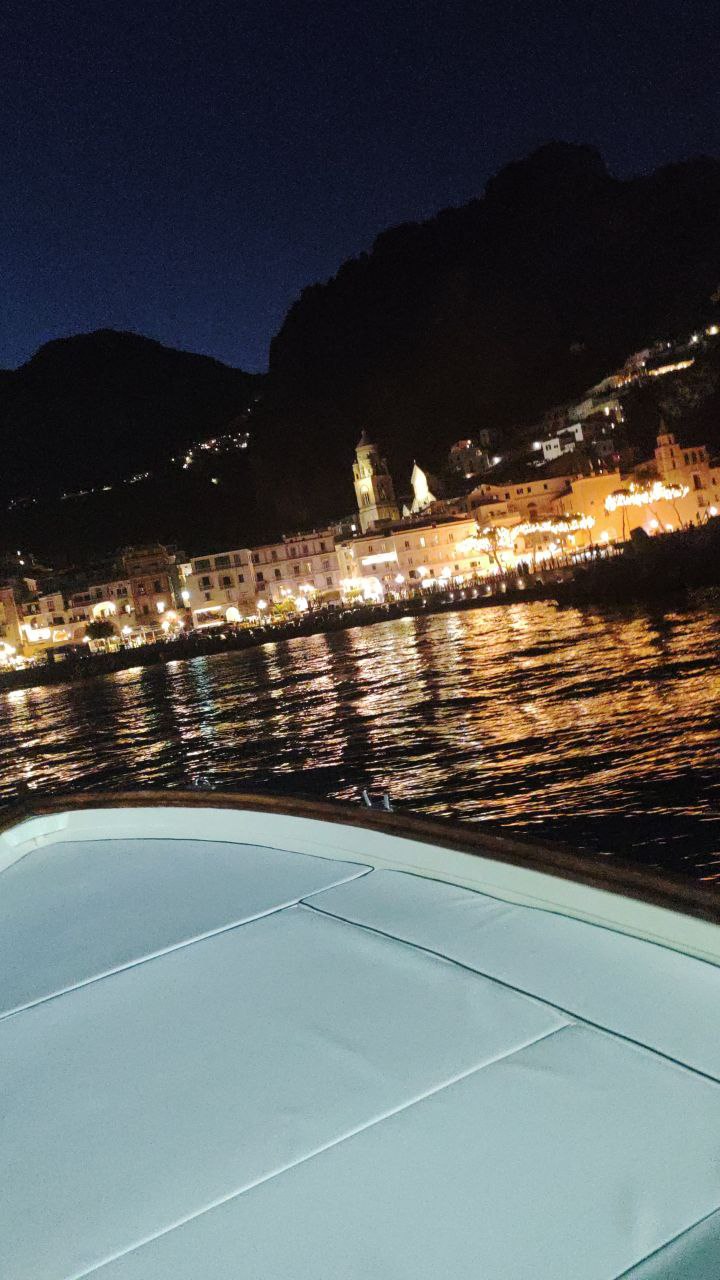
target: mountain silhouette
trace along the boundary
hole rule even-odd
[[[344,263],[331,280],[304,289],[272,342],[268,375],[250,375],[213,359],[172,349],[138,335],[105,330],[47,343],[21,369],[0,372],[0,441],[3,457],[3,494],[41,497],[35,504],[0,513],[0,545],[31,546],[41,554],[73,556],[147,538],[179,542],[189,551],[243,545],[323,521],[354,509],[351,463],[362,428],[381,443],[401,492],[406,488],[414,457],[438,471],[451,443],[485,427],[495,432],[498,450],[510,447],[549,407],[572,399],[653,340],[683,334],[717,310],[720,292],[720,160],[699,157],[623,181],[609,174],[599,153],[590,147],[552,142],[491,178],[482,197],[417,224],[397,226],[378,236],[370,251]],[[674,398],[669,384],[643,394],[641,446],[652,440],[659,412],[674,415],[673,427],[705,433],[714,422],[720,447],[720,371],[714,358]],[[193,443],[232,428],[251,430],[251,444],[241,457],[201,458],[188,472],[169,462]],[[57,503],[58,491],[106,484],[149,469],[153,481],[76,502]]]
[[[720,280],[720,161],[702,158],[668,166],[646,176],[620,181],[609,174],[599,153],[588,147],[553,142],[489,180],[483,198],[441,213],[425,223],[401,225],[378,236],[370,251],[343,264],[331,281],[303,290],[272,343],[260,446],[274,462],[262,503],[277,502],[277,518],[303,521],[353,504],[350,465],[356,440],[363,426],[381,442],[402,488],[415,456],[437,468],[451,443],[483,427],[496,431],[500,444],[513,442],[515,428],[535,421],[552,405],[572,398],[616,367],[628,354],[657,338],[685,331],[711,308]]]
[[[243,532],[238,491],[248,498],[247,457],[222,460],[222,484],[214,486],[202,456],[190,473],[170,461],[196,442],[234,429],[243,430],[262,379],[208,357],[176,350],[136,334],[103,330],[48,342],[17,370],[0,372],[0,443],[3,459],[3,496],[0,511],[0,543],[27,546],[46,556],[77,558],[129,542],[161,536],[173,542],[204,543],[207,538],[240,537]],[[97,486],[101,495],[58,503],[61,493]],[[151,479],[133,487],[122,483],[131,475],[151,471]],[[22,500],[8,512],[9,501]]]

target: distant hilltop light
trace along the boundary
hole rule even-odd
[[[182,469],[187,470],[197,462],[195,450],[219,454],[229,454],[248,447],[249,433],[230,433],[198,442],[186,452],[182,459]],[[63,492],[58,495],[60,501],[65,501],[83,498],[96,493],[108,493],[113,491],[115,485],[108,483],[84,489]],[[116,479],[116,484],[135,485],[152,479],[155,473],[147,470]],[[9,511],[26,506],[35,505],[39,502],[36,496],[14,497],[6,505]],[[219,478],[211,477],[211,484],[216,485],[220,484]],[[178,462],[178,458],[174,456],[169,459],[174,464]]]

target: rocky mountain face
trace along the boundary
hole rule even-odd
[[[720,281],[720,161],[697,158],[627,182],[610,177],[599,154],[588,147],[552,144],[502,171],[488,183],[483,199],[441,213],[427,223],[400,226],[379,235],[370,252],[345,263],[330,282],[303,290],[272,344],[260,450],[265,456],[266,504],[273,501],[297,523],[353,505],[350,468],[355,442],[363,426],[381,441],[399,478],[408,476],[414,456],[433,468],[453,441],[488,426],[510,443],[516,425],[534,422],[550,405],[574,397],[652,339],[686,330],[710,309]]]

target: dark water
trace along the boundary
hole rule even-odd
[[[612,616],[536,604],[404,620],[158,668],[135,669],[72,686],[17,691],[0,696],[0,802],[10,799],[20,779],[43,791],[70,788],[209,785],[224,788],[257,785],[353,799],[364,784],[390,792],[398,807],[494,823],[537,838],[562,840],[588,852],[617,853],[707,880],[720,879],[720,608]]]

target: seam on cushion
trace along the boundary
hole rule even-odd
[[[0,1026],[6,1020],[34,1008],[124,972],[209,939],[300,905],[305,900],[301,898],[293,898],[279,905],[271,907],[239,920],[233,921],[181,940],[158,950],[147,953],[73,983],[33,1000],[28,1001],[0,1013]],[[368,873],[373,868],[366,868],[348,879],[330,887],[336,887]]]
[[[312,905],[312,900],[328,892],[337,888],[341,888],[354,881],[376,873],[376,868],[359,864],[355,864],[361,867],[358,874],[336,884],[328,885],[313,891],[298,899],[294,905]],[[323,914],[330,914],[326,912]]]
[[[389,874],[404,876],[414,879],[452,887],[521,912],[535,912],[543,915],[571,921],[578,924],[651,946],[716,970],[720,967],[720,961],[714,961],[702,956],[686,953],[659,937],[647,937],[633,933],[610,923],[599,920],[588,919],[540,902],[523,902],[505,898],[484,888],[477,888],[444,879],[421,872],[398,867],[381,868]]]
[[[64,1280],[83,1280],[87,1277],[101,1272],[103,1268],[202,1217],[208,1213],[275,1179],[353,1138],[414,1107],[493,1065],[503,1062],[552,1037],[568,1030],[572,1023],[565,1023],[530,1039],[505,1052],[499,1053],[490,1059],[459,1073],[375,1118],[363,1123],[280,1167],[234,1190],[150,1235],[103,1259],[86,1269],[67,1276]]]
[[[614,1280],[632,1280],[633,1275],[637,1275],[642,1268],[655,1259],[661,1260],[664,1253],[685,1236],[693,1232],[699,1227],[716,1217],[720,1220],[720,1204],[708,1213],[681,1230],[664,1242],[654,1250],[614,1277]]]
[[[482,969],[455,958],[439,950],[410,939],[400,937],[376,926],[350,919],[328,908],[310,902],[309,897],[300,901],[300,907],[325,915],[351,926],[388,939],[448,962],[466,971],[555,1011],[578,1025],[583,1025],[637,1049],[644,1051],[682,1070],[720,1086],[720,1077],[684,1062],[663,1051],[575,1012],[544,997],[536,994]]]

